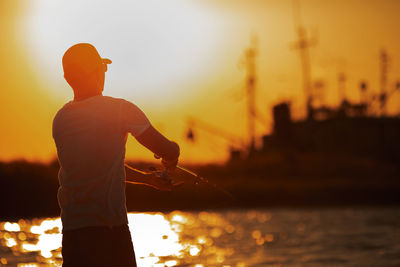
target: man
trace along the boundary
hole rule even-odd
[[[61,216],[63,227],[63,239],[62,244],[63,266],[136,266],[134,251],[128,226],[125,198],[125,170],[124,166],[125,148],[128,133],[132,134],[139,142],[158,156],[162,158],[162,162],[166,168],[174,168],[178,162],[179,148],[177,144],[167,139],[153,127],[143,112],[135,105],[125,100],[104,96],[102,94],[107,66],[112,60],[101,58],[94,46],[86,43],[80,43],[69,48],[65,53],[62,60],[64,76],[74,93],[74,100],[67,103],[57,113],[53,122],[53,136],[57,149],[58,158],[60,163],[58,200],[61,210]],[[140,183],[144,183],[162,190],[171,190],[173,186],[155,175],[141,175],[138,179]]]

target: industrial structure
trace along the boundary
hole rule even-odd
[[[400,143],[398,139],[400,135],[400,116],[389,116],[387,110],[387,103],[400,89],[400,80],[391,86],[388,77],[390,57],[386,50],[382,49],[379,56],[379,89],[373,92],[365,80],[360,81],[359,87],[360,97],[359,101],[355,103],[346,98],[346,83],[347,79],[345,71],[337,74],[339,101],[337,107],[326,106],[324,102],[324,82],[320,80],[313,80],[310,59],[309,49],[317,43],[315,36],[309,38],[306,30],[302,23],[299,1],[293,0],[295,28],[297,39],[292,45],[299,53],[302,76],[302,84],[305,100],[306,116],[303,120],[293,121],[291,114],[291,108],[288,102],[279,103],[272,108],[273,132],[262,137],[262,148],[256,148],[256,121],[260,118],[256,108],[257,90],[257,66],[258,44],[256,36],[252,36],[250,46],[244,51],[243,62],[245,69],[245,83],[247,110],[247,129],[248,135],[246,141],[219,128],[193,118],[189,119],[187,137],[194,142],[194,129],[199,128],[227,140],[231,145],[230,163],[265,158],[267,154],[282,152],[287,154],[310,153],[325,153],[338,156],[343,155],[393,161],[400,163]]]

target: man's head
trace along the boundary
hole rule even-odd
[[[80,43],[75,45],[74,45],[67,50],[64,55],[62,61],[64,72],[64,76],[66,80],[74,90],[75,98],[83,98],[99,94],[103,91],[104,85],[105,73],[107,70],[107,64],[111,64],[111,60],[101,58],[95,47],[93,45],[86,43]]]

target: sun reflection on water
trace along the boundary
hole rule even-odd
[[[151,266],[159,262],[161,257],[179,257],[183,249],[183,245],[179,243],[179,234],[173,230],[169,221],[161,214],[151,214],[137,213],[135,214],[128,214],[129,227],[131,232],[138,264],[145,266]]]
[[[190,213],[186,212],[175,211],[167,214],[159,213],[128,213],[128,220],[137,259],[138,266],[175,266],[179,265],[192,266],[206,266],[198,263],[200,258],[209,263],[223,263],[225,259],[234,253],[233,248],[222,248],[216,245],[217,241],[227,234],[233,234],[236,230],[234,226],[224,219],[221,214],[209,212]],[[61,250],[62,236],[62,224],[60,218],[45,218],[47,219],[20,220],[16,222],[0,222],[0,233],[1,241],[0,246],[7,249],[4,256],[0,257],[0,265],[31,266],[61,266],[62,262]]]
[[[11,232],[16,232],[20,231],[20,227],[18,223],[14,223],[6,222],[3,227],[4,229],[5,230]]]

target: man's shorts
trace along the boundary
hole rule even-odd
[[[137,267],[133,246],[129,229],[127,225],[111,227],[87,227],[78,229],[63,231],[62,247],[63,267],[80,266],[116,266]]]

